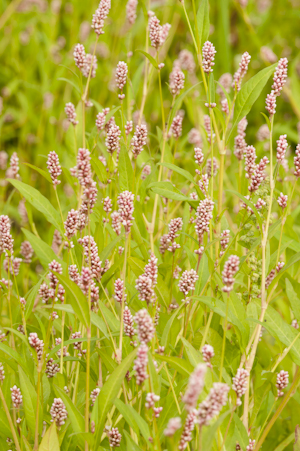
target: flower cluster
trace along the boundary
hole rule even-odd
[[[203,46],[202,51],[202,64],[204,72],[210,74],[208,73],[213,72],[214,60],[214,59],[216,52],[214,45],[209,41],[206,41]]]
[[[205,378],[207,367],[205,364],[198,364],[197,366],[191,375],[189,379],[188,385],[185,393],[182,399],[183,403],[185,404],[185,408],[189,411],[193,411],[196,406],[199,396],[204,388]]]
[[[56,425],[59,429],[63,424],[64,426],[66,420],[68,416],[68,413],[64,404],[61,398],[54,398],[54,400],[50,410],[50,414],[52,419],[51,421],[56,423]]]
[[[231,255],[225,263],[222,274],[223,285],[224,283],[223,291],[228,293],[233,290],[234,281],[234,277],[238,270],[239,270],[239,266],[240,262],[239,257],[235,255]]]
[[[141,309],[143,310],[138,311],[134,318],[134,320],[137,325],[137,333],[140,343],[147,343],[151,341],[154,335],[155,331],[154,324],[153,326],[153,321],[146,309]]]
[[[92,20],[92,24],[91,26],[94,30],[95,32],[98,36],[102,34],[104,34],[103,28],[104,26],[104,22],[108,15],[109,11],[111,7],[111,0],[101,0],[99,5],[93,16]]]
[[[240,91],[241,87],[241,82],[246,73],[247,73],[249,64],[251,59],[251,57],[248,52],[245,52],[242,56],[241,61],[239,65],[239,69],[237,71],[234,75],[234,79],[233,82],[232,87],[238,91]]]
[[[239,368],[235,377],[233,377],[233,390],[236,392],[237,396],[237,406],[241,405],[241,397],[246,393],[249,375],[248,371],[242,368]]]
[[[155,48],[156,50],[163,45],[166,40],[168,36],[169,31],[171,27],[169,24],[165,24],[161,27],[159,19],[154,15],[152,15],[149,20],[149,35],[151,43],[151,46]]]
[[[213,384],[213,386],[210,391],[209,395],[207,397],[200,405],[197,412],[197,420],[200,426],[209,425],[211,420],[220,413],[222,407],[226,405],[229,389],[230,389],[228,385],[223,383],[218,382]]]
[[[196,272],[195,270],[191,269],[192,270],[188,270],[184,271],[178,285],[180,291],[183,292],[185,297],[187,296],[190,291],[194,291],[195,289],[195,285],[199,277]]]
[[[277,391],[277,396],[280,397],[284,396],[284,394],[283,390],[288,386],[289,380],[289,374],[287,371],[281,370],[277,375],[276,385]]]

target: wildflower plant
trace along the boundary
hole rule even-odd
[[[3,67],[0,106],[1,151],[0,156],[0,402],[1,408],[0,449],[23,451],[100,451],[118,448],[151,451],[175,450],[204,451],[282,449],[296,440],[295,447],[300,446],[297,422],[300,377],[299,240],[299,179],[300,171],[298,61],[290,34],[280,41],[260,33],[259,28],[268,28],[265,15],[272,17],[269,0],[224,2],[200,0],[170,2],[104,1],[81,8],[77,2],[46,2],[11,2],[0,21],[0,31],[6,46],[11,27],[18,25],[19,47],[11,47],[12,54],[3,53],[16,72],[28,50],[34,71],[27,65],[25,76],[12,81],[11,67]],[[26,110],[38,104],[40,93],[47,86],[39,116]],[[40,29],[32,31],[41,16]],[[222,18],[210,25],[210,17]]]

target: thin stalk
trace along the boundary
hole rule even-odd
[[[274,372],[279,364],[284,359],[291,349],[300,336],[300,331],[288,347],[284,350],[282,354],[278,357],[277,362],[276,362],[271,370],[271,372]]]
[[[277,419],[283,410],[290,399],[294,394],[299,384],[300,380],[300,376],[299,367],[297,367],[296,373],[292,384],[289,390],[286,394],[276,411],[272,418],[265,429],[260,439],[257,443],[255,447],[254,451],[258,451],[261,447],[274,424]]]
[[[271,415],[276,403],[278,399],[278,397],[276,397],[272,406],[260,430],[256,439],[256,443],[258,441]]]
[[[138,125],[141,125],[142,118],[146,100],[147,94],[148,73],[148,65],[149,63],[147,58],[145,58],[145,71],[143,87],[142,101],[140,111],[138,123]],[[145,50],[147,54],[149,51],[149,37],[148,39],[149,27],[148,22],[147,20],[146,33],[146,37]],[[148,0],[148,3],[147,8],[149,12],[150,6],[150,0]]]
[[[280,233],[280,237],[278,247],[277,257],[276,262],[277,263],[279,262],[281,245],[283,233],[283,231],[286,219],[292,199],[295,189],[297,182],[297,177],[293,185],[292,191],[290,197],[289,203],[286,208],[282,218],[281,229]]]
[[[22,322],[24,330],[25,335],[27,338],[26,318],[25,320],[24,309],[22,305],[21,307],[19,291],[18,288],[18,286],[15,273],[14,270],[13,263],[11,259],[9,259],[9,264],[11,264],[11,267],[14,279],[16,290],[18,298],[21,308]]]
[[[282,218],[281,225],[280,236],[278,246],[277,256],[276,261],[276,265],[279,261],[281,250],[281,244],[282,240],[283,232],[285,221],[285,214]]]
[[[228,323],[228,317],[229,299],[229,292],[227,296],[226,307],[226,312],[224,326],[223,338],[222,347],[221,361],[220,368],[220,373],[219,380],[221,383],[222,379],[222,374],[224,362],[225,355],[226,341],[226,335]]]
[[[177,406],[178,413],[181,415],[181,411],[177,397],[175,391],[173,383],[170,377],[170,375],[168,371],[166,363],[164,363],[164,365],[168,380],[172,391],[176,406]]]
[[[220,227],[221,225],[220,216],[222,211],[223,193],[224,172],[225,153],[221,153],[220,156],[220,162],[219,177],[218,196],[218,216]]]
[[[273,196],[275,185],[273,177],[273,150],[272,141],[273,131],[274,115],[271,119],[270,142],[270,198],[268,211],[266,224],[262,231],[262,267],[261,290],[261,311],[259,320],[261,324],[264,319],[265,313],[267,308],[266,291],[266,248],[271,214],[272,206]],[[257,349],[260,334],[262,326],[258,324],[255,331],[255,336],[253,344],[250,355],[246,363],[245,368],[250,375],[252,369]],[[244,404],[243,423],[247,430],[248,426],[249,397],[249,383],[248,385],[248,389],[245,395],[244,400]]]
[[[109,297],[106,292],[104,287],[101,281],[102,280],[99,280],[99,284],[105,296],[108,301],[111,308],[117,320],[118,319],[119,319],[117,314]]]
[[[222,443],[220,447],[220,448],[217,449],[220,451],[222,451],[223,447],[224,447],[225,443],[229,430],[233,417],[234,413],[236,409],[236,406],[234,406],[234,408],[232,410],[230,418],[224,435]]]
[[[208,333],[212,319],[213,315],[213,313],[215,312],[211,311],[208,318],[205,328],[203,336],[200,347],[200,352],[201,350],[205,344]]]
[[[122,354],[123,338],[123,334],[124,320],[123,316],[124,316],[125,301],[124,297],[125,293],[125,285],[126,275],[127,257],[128,253],[129,237],[129,233],[125,241],[125,252],[123,268],[122,273],[122,281],[123,279],[124,287],[122,296],[121,313],[120,329],[119,348],[119,353],[118,358],[120,363],[122,360]]]
[[[163,168],[162,164],[164,160],[164,158],[166,139],[165,118],[163,103],[162,91],[161,82],[161,75],[159,70],[159,90],[160,94],[161,110],[162,117],[163,139],[163,144],[162,148],[160,164],[159,171],[158,182],[160,182],[162,178]],[[155,226],[157,210],[158,200],[158,194],[155,194],[155,195],[152,218],[151,222],[148,226],[150,235],[151,249],[153,253],[154,251],[154,242],[153,237]],[[158,54],[157,56],[157,61],[158,59]]]
[[[12,265],[11,258],[9,258],[8,273],[8,303],[9,307],[10,325],[13,330],[12,312],[11,307],[11,296],[10,277],[10,265]],[[11,333],[10,338],[12,348],[15,348],[14,335],[12,334]]]
[[[91,341],[91,333],[90,324],[87,330],[87,339],[88,337],[87,344],[87,354],[86,365],[86,388],[85,409],[85,432],[88,433],[89,431],[89,393],[90,367],[90,357],[91,351],[90,353]],[[87,441],[85,443],[85,451],[89,451],[89,445]]]
[[[39,412],[40,400],[41,372],[41,368],[39,363],[38,371],[37,390],[37,396],[36,415],[35,433],[34,450],[34,451],[38,450],[39,444]]]
[[[13,422],[6,402],[5,399],[2,389],[1,385],[0,388],[0,397],[3,404],[4,409],[10,428],[10,430],[12,434],[17,451],[21,451],[20,445],[19,444],[18,439]]]

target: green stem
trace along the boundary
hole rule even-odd
[[[279,399],[276,397],[272,406],[260,430],[256,439],[256,443],[258,441],[271,415],[277,400]]]
[[[125,245],[125,252],[123,268],[122,273],[122,278],[124,285],[122,298],[121,311],[120,331],[119,346],[119,352],[118,359],[120,363],[122,360],[122,354],[123,338],[123,334],[124,320],[123,315],[124,317],[125,300],[124,295],[125,297],[125,291],[126,271],[127,262],[128,248],[130,238],[128,233],[128,236],[126,236]]]
[[[85,408],[85,432],[89,434],[89,395],[90,389],[89,391],[90,371],[90,361],[91,349],[90,351],[91,343],[91,323],[87,329],[87,349],[86,370],[86,387]],[[89,451],[89,445],[87,441],[85,441],[85,451]]]
[[[0,388],[0,397],[3,404],[4,409],[10,428],[10,430],[12,434],[17,451],[21,451],[20,445],[19,444],[18,439],[13,422],[7,405],[5,399],[2,389],[1,385]]]
[[[292,384],[289,390],[286,394],[276,411],[272,418],[265,429],[260,439],[257,443],[255,447],[254,451],[259,451],[267,436],[274,424],[277,419],[283,410],[290,399],[294,394],[300,381],[300,376],[299,367],[297,367],[296,373]]]
[[[36,414],[35,434],[34,451],[38,450],[39,444],[39,412],[40,400],[41,372],[41,363],[39,363],[38,371],[37,390],[37,395]]]
[[[224,326],[223,338],[222,347],[221,361],[220,368],[220,373],[219,380],[221,383],[222,379],[222,374],[224,362],[225,355],[226,341],[226,335],[228,323],[228,318],[229,300],[229,292],[227,296],[226,307],[226,312]]]

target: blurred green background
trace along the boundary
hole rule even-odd
[[[80,80],[72,56],[74,45],[79,42],[83,44],[88,52],[92,52],[96,36],[90,27],[92,16],[98,5],[98,1],[76,0],[72,1],[20,0],[7,1],[0,0],[0,55],[1,59],[0,82],[0,151],[4,150],[10,156],[16,151],[20,159],[20,174],[23,181],[34,186],[50,197],[54,196],[49,182],[23,163],[29,163],[46,170],[46,156],[52,149],[58,153],[63,166],[70,168],[75,165],[73,130],[67,131],[68,125],[64,111],[65,103],[72,101],[76,107],[80,100]],[[287,133],[292,152],[298,142],[298,124],[300,120],[300,37],[299,32],[300,0],[250,0],[244,9],[239,2],[228,0],[210,0],[211,39],[217,50],[214,76],[217,81],[224,72],[235,73],[242,53],[248,51],[252,57],[246,80],[267,65],[276,61],[281,57],[287,57],[289,61],[289,76],[287,88],[278,103],[274,133],[276,140],[281,133]],[[97,113],[101,108],[119,105],[114,83],[114,70],[119,60],[128,61],[131,89],[126,99],[127,118],[131,117],[141,104],[144,56],[135,50],[145,49],[146,29],[145,4],[139,1],[137,21],[131,29],[126,22],[125,1],[112,0],[112,8],[105,24],[105,34],[101,36],[97,49],[98,66],[96,78],[91,80],[90,97],[94,105],[87,110],[87,131],[92,133]],[[165,107],[170,107],[172,99],[166,84],[174,62],[181,50],[187,49],[194,53],[192,42],[180,1],[151,2],[151,8],[163,23],[168,22],[172,24],[170,36],[162,51],[161,60],[166,64],[162,72]],[[187,144],[186,135],[192,127],[199,126],[198,119],[204,112],[204,99],[200,90],[199,94],[185,99],[184,108],[186,113],[183,134],[178,150],[181,164],[188,169],[193,156],[192,146]],[[285,412],[280,431],[274,427],[267,440],[269,449],[274,450],[273,443],[279,443],[292,432],[299,418],[300,396],[297,392]],[[20,200],[19,195],[4,183],[5,169],[0,167],[0,213],[4,212],[15,220],[15,228],[21,223],[22,215],[17,207]],[[256,141],[257,130],[265,123],[260,111],[264,111],[264,100],[270,89],[270,82],[248,116],[247,143],[257,146],[258,156],[264,152],[263,144]],[[144,114],[151,132],[156,134],[156,126],[161,127],[160,103],[155,75],[149,89]],[[65,187],[66,197],[60,196],[64,212],[73,206],[69,193]],[[48,233],[41,228],[43,218],[34,212],[35,220],[42,235]],[[187,76],[186,89],[197,82],[197,78]],[[186,0],[186,5],[190,18],[193,18],[191,0]],[[299,241],[296,225],[292,237]],[[50,245],[53,234],[52,229],[47,239]],[[150,156],[153,143],[155,139],[151,135]],[[143,158],[147,160],[148,156],[145,151]],[[128,53],[132,51],[133,55],[128,59]],[[197,68],[196,77],[201,77]],[[14,199],[9,198],[13,192]],[[294,415],[291,421],[291,411]]]

